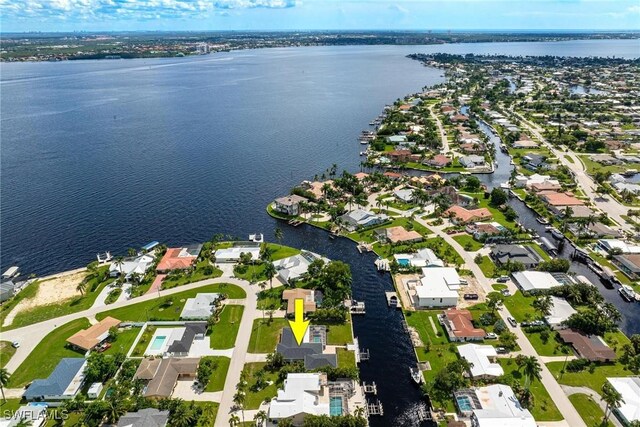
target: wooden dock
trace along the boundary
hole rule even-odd
[[[344,304],[348,309],[351,314],[358,314],[362,315],[366,314],[366,310],[365,303],[362,301],[351,300],[347,300],[343,302],[345,303]]]
[[[380,401],[378,400],[377,402],[373,403],[368,403],[367,407],[368,411],[368,415],[376,415],[383,416],[384,414],[383,407]]]
[[[397,293],[392,291],[385,292],[385,293],[387,301],[389,307],[396,308],[401,308],[401,306]]]
[[[377,387],[375,382],[370,383],[372,384],[368,384],[365,382],[363,382],[362,387],[364,393],[366,394],[370,394],[377,395]]]
[[[360,253],[373,251],[373,247],[372,244],[364,242],[359,242],[357,248]]]
[[[288,221],[288,224],[293,226],[296,227],[305,222],[300,220],[294,219],[292,219]]]
[[[368,361],[370,358],[370,354],[368,349],[361,349],[359,353],[359,360],[362,361]]]

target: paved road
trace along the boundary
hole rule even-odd
[[[441,153],[445,154],[450,151],[449,142],[447,137],[443,126],[437,114],[433,112],[434,104],[431,104],[429,108],[429,112],[434,119],[438,128],[440,134],[442,145]]]
[[[623,205],[611,197],[604,199],[595,192],[597,184],[586,172],[583,164],[577,155],[572,152],[563,152],[557,149],[546,140],[542,134],[542,129],[534,123],[531,122],[518,113],[513,113],[520,119],[523,126],[527,129],[535,136],[558,158],[561,163],[567,167],[574,173],[578,186],[595,205],[612,219],[619,224],[622,229],[626,231],[633,231],[633,227],[622,218],[622,215],[627,215],[629,208]]]
[[[518,327],[512,328],[507,321],[507,317],[511,315],[505,306],[498,312],[512,332],[516,334],[518,344],[521,349],[521,353],[530,356],[534,356],[540,360],[541,372],[541,381],[547,390],[551,398],[564,418],[565,423],[552,423],[556,426],[586,427],[586,425],[556,380],[546,366],[522,330]],[[441,237],[448,243],[461,255],[465,263],[465,268],[471,270],[478,281],[486,293],[493,292],[490,280],[485,277],[483,272],[475,262],[472,255],[466,251],[462,246],[449,235],[442,230],[450,225],[447,220],[443,226],[434,227],[419,217],[417,221],[423,225],[433,230],[435,234]],[[540,425],[548,425],[545,423],[537,423]]]

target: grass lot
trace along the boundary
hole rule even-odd
[[[480,249],[485,245],[477,241],[470,235],[466,234],[461,234],[463,235],[453,236],[453,239],[461,245],[465,250],[470,251],[476,251]]]
[[[14,354],[16,350],[9,341],[0,341],[0,368],[4,367],[9,361]]]
[[[86,318],[82,318],[70,322],[59,327],[47,335],[35,348],[31,353],[16,370],[9,381],[9,388],[15,388],[22,387],[35,379],[42,378],[47,378],[53,371],[61,359],[68,357],[83,357],[85,353],[76,351],[66,347],[66,339],[80,330],[88,328],[90,324]]]
[[[245,405],[245,409],[258,409],[261,403],[266,399],[270,399],[276,396],[277,390],[277,384],[278,374],[266,371],[264,368],[267,364],[264,362],[246,363],[244,367],[248,374],[248,385]],[[272,384],[257,392],[251,391],[252,387],[255,383],[255,375],[259,370],[264,370],[265,374],[264,380],[273,382]]]
[[[569,396],[569,399],[580,415],[587,426],[588,427],[604,427],[602,423],[604,416],[604,414],[598,403],[594,401],[591,397],[585,394],[578,393]],[[613,427],[613,425],[609,420],[605,426],[607,427]]]
[[[267,264],[262,262],[259,263],[243,266],[238,265],[239,269],[234,268],[234,276],[238,278],[246,280],[250,282],[259,282],[268,280],[264,272]]]
[[[537,332],[535,333],[529,333],[525,332],[525,334],[539,355],[544,356],[561,356],[565,354],[572,354],[569,348],[564,345],[558,338],[558,333],[555,331],[550,331],[549,339],[544,343],[541,338],[541,334]],[[568,353],[563,353],[562,349],[567,347]]]
[[[219,268],[213,267],[211,274],[206,274],[205,268],[209,266],[209,260],[204,260],[197,264],[195,269],[191,273],[183,274],[179,273],[174,275],[170,274],[162,281],[162,289],[168,289],[187,284],[207,279],[222,277],[222,272]]]
[[[535,311],[531,304],[536,298],[532,296],[524,296],[521,291],[517,290],[512,296],[505,298],[504,305],[515,319],[520,322],[539,317],[539,313]]]
[[[234,347],[244,308],[242,305],[225,305],[221,313],[219,322],[214,325],[210,338],[210,344],[212,349],[228,349]]]
[[[578,157],[586,168],[586,172],[590,175],[593,175],[597,170],[604,171],[609,171],[612,173],[617,173],[624,172],[628,167],[623,165],[619,166],[615,165],[607,166],[602,165],[592,160],[589,155],[578,155]]]
[[[574,373],[570,372],[565,372],[560,374],[565,362],[551,362],[546,364],[553,375],[557,378],[559,383],[578,387],[583,386],[588,387],[597,392],[600,393],[603,385],[608,377],[623,377],[633,375],[631,371],[625,369],[623,365],[619,363],[606,364],[597,366],[592,374],[588,368],[581,372]]]
[[[529,409],[536,421],[561,421],[563,418],[544,386],[540,381],[536,379],[531,384],[530,389],[534,397],[534,402],[533,407]],[[517,381],[525,382],[522,374],[518,371],[518,367],[512,359],[506,359],[502,358],[498,359],[505,372],[505,377],[510,377]]]
[[[157,327],[153,325],[148,325],[140,339],[137,343],[131,355],[133,357],[140,357],[144,356],[144,353]]]
[[[355,352],[341,348],[338,348],[337,351],[338,367],[350,368],[356,366]]]
[[[368,243],[372,243],[377,241],[374,235],[374,230],[398,226],[402,226],[406,229],[412,229],[424,236],[431,234],[431,231],[427,228],[409,218],[397,218],[390,222],[379,226],[370,228],[360,232],[355,232],[348,235],[348,237],[357,242],[364,241]]]
[[[497,284],[493,284],[492,287],[495,291],[501,291],[509,288],[508,287],[506,284],[495,283]]]
[[[298,249],[282,245],[271,243],[264,243],[268,247],[276,251],[272,254],[272,261],[276,261],[285,258],[299,254],[301,251]]]
[[[478,264],[479,267],[485,276],[485,277],[490,278],[495,277],[497,274],[497,270],[495,265],[491,259],[488,256],[484,255],[486,256],[482,256],[482,262]]]
[[[107,284],[113,281],[112,277],[100,282],[95,278],[87,282],[85,294],[52,304],[40,306],[18,313],[9,327],[4,329],[21,327],[77,312],[85,310],[91,307],[102,290]],[[12,308],[16,305],[18,301],[31,298],[35,296],[41,282],[36,281],[20,292],[17,296],[7,303],[3,304],[2,311],[0,317],[0,324]],[[105,266],[98,269],[101,273],[107,270],[109,266]]]
[[[111,354],[120,353],[127,354],[133,343],[140,331],[141,328],[135,327],[125,329],[118,333],[117,337],[115,341],[111,342],[111,347],[104,352],[106,354]]]
[[[269,324],[267,319],[263,320],[259,319],[254,320],[252,331],[248,348],[248,353],[272,353],[277,345],[280,331],[289,324],[286,319],[276,318]]]
[[[207,392],[212,392],[223,391],[228,369],[230,364],[230,358],[225,357],[208,356],[202,359],[209,359],[214,360],[215,364],[215,369],[210,377],[209,382],[205,390]]]
[[[505,227],[510,229],[514,229],[515,223],[507,221],[502,211],[489,205],[490,199],[484,199],[482,194],[478,193],[464,193],[472,197],[476,197],[478,200],[478,208],[487,208],[491,213],[493,217],[492,220],[499,223]]]
[[[223,293],[232,299],[239,299],[247,297],[245,291],[239,287],[234,285],[222,283],[222,284],[209,285],[148,301],[100,313],[96,315],[97,319],[101,320],[108,316],[114,317],[123,321],[172,320],[178,320],[181,312],[187,299],[193,297],[199,293]]]
[[[282,295],[285,289],[284,285],[272,289],[268,288],[258,293],[257,309],[262,310],[276,310],[285,307],[285,303],[282,299]]]
[[[351,316],[349,315],[346,322],[341,324],[333,323],[321,323],[327,327],[327,345],[343,345],[353,342]]]

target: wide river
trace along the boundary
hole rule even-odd
[[[419,391],[411,383],[407,368],[416,362],[410,340],[402,328],[400,312],[387,309],[383,289],[392,290],[390,275],[379,275],[373,267],[373,255],[359,255],[352,243],[344,239],[330,240],[323,231],[305,226],[295,228],[275,221],[266,214],[265,207],[273,198],[287,193],[290,187],[336,164],[340,170],[358,171],[360,162],[357,135],[388,102],[442,81],[441,71],[427,68],[404,56],[417,52],[638,57],[640,52],[637,40],[411,46],[322,47],[250,50],[188,58],[0,64],[0,243],[0,269],[16,264],[26,273],[45,274],[82,266],[95,259],[95,252],[109,250],[118,255],[155,239],[172,245],[200,242],[219,232],[243,237],[258,230],[271,240],[276,226],[284,228],[284,243],[307,248],[350,263],[354,277],[354,298],[366,301],[367,315],[354,320],[355,333],[372,358],[360,366],[364,381],[376,381],[385,416],[371,418],[372,426],[418,426],[416,414],[421,403]]]

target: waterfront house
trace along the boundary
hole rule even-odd
[[[260,244],[251,242],[244,242],[240,243],[235,243],[232,247],[217,249],[214,254],[216,259],[216,263],[231,263],[239,261],[242,254],[250,254],[252,260],[258,260],[260,257]]]
[[[624,254],[640,254],[640,246],[629,244],[622,240],[616,239],[599,239],[596,243],[596,248],[609,254],[614,252],[618,252]]]
[[[595,335],[588,335],[580,331],[572,329],[565,329],[558,331],[559,337],[566,343],[571,345],[578,356],[593,362],[613,362],[616,358],[616,354],[614,350],[609,347],[602,337]]]
[[[513,143],[513,148],[519,149],[522,148],[537,148],[538,144],[536,142],[529,139],[519,139]]]
[[[386,214],[376,214],[372,212],[361,209],[356,209],[338,217],[347,230],[352,231],[362,228],[364,228],[382,224],[390,219]]]
[[[461,285],[461,280],[455,268],[449,267],[427,267],[422,270],[423,277],[420,280],[420,285],[415,287],[417,302],[417,306],[421,308],[444,307],[456,307],[458,299],[458,290]]]
[[[432,158],[424,160],[424,164],[438,169],[443,168],[448,166],[452,164],[452,159],[449,157],[444,155],[438,154]]]
[[[397,180],[402,179],[403,177],[403,175],[399,173],[393,172],[387,172],[389,171],[383,173],[383,175],[388,178],[389,178],[394,181]]]
[[[51,406],[55,406],[66,400],[73,399],[80,391],[84,382],[84,370],[86,366],[86,358],[63,358],[58,364],[51,374],[47,379],[36,379],[26,389],[22,396],[27,401],[36,401],[47,402]]]
[[[528,292],[533,293],[543,290],[545,290],[564,285],[553,274],[541,271],[521,271],[519,272],[514,272],[512,276],[515,283],[522,292]]]
[[[307,198],[294,194],[282,197],[281,197],[274,200],[273,209],[277,212],[287,215],[292,216],[297,216],[301,213],[300,208],[300,204],[308,202]]]
[[[395,150],[385,153],[385,154],[391,161],[400,163],[409,161],[411,160],[411,156],[412,154],[410,150]]]
[[[154,408],[145,408],[135,412],[126,412],[118,421],[117,427],[166,427],[168,422],[169,414],[168,410],[161,411]]]
[[[220,299],[221,295],[217,293],[198,293],[195,297],[187,299],[180,315],[180,319],[187,320],[205,320],[209,318],[214,311],[216,306],[216,301]]]
[[[536,427],[537,423],[531,413],[520,404],[511,387],[501,384],[494,384],[485,387],[481,387],[474,390],[475,398],[472,405],[471,424],[475,427]],[[475,407],[477,403],[480,407]]]
[[[504,244],[494,246],[490,253],[491,257],[499,267],[511,262],[518,262],[524,265],[525,269],[534,269],[543,260],[533,248],[529,246]]]
[[[299,254],[272,262],[277,271],[277,277],[285,284],[291,284],[308,271],[308,268],[311,263],[316,260],[322,259],[328,262],[328,260],[315,253],[304,250]]]
[[[488,345],[481,345],[470,343],[456,347],[461,358],[465,359],[471,365],[470,374],[473,379],[489,379],[502,376],[504,373],[503,369],[499,363],[497,363],[497,354],[494,346]]]
[[[546,167],[546,161],[547,157],[543,155],[537,154],[529,154],[522,157],[522,165],[526,168],[530,170],[535,171]]]
[[[324,196],[324,189],[325,185],[331,188],[335,188],[333,180],[328,180],[324,181],[303,181],[299,187],[312,194],[315,200],[321,200]]]
[[[558,181],[554,180],[546,180],[542,182],[535,182],[529,185],[528,184],[528,188],[537,193],[544,191],[553,191],[557,192],[562,190],[562,187]]]
[[[419,242],[423,240],[423,236],[415,230],[408,231],[402,226],[396,226],[392,227],[375,229],[374,234],[380,242],[388,242],[392,244],[409,243]]]
[[[569,213],[569,217],[574,219],[585,218],[596,215],[596,211],[587,206],[581,205],[577,205],[575,206],[549,206],[549,211],[553,213],[560,219],[565,217],[568,211]]]
[[[295,299],[301,299],[304,301],[304,313],[311,313],[316,311],[317,305],[316,299],[321,295],[320,291],[316,291],[311,289],[295,288],[283,290],[282,299],[287,302],[286,315],[293,315],[295,311]]]
[[[477,222],[475,223],[469,224],[465,227],[465,231],[469,234],[473,236],[477,240],[481,240],[487,237],[498,235],[502,233],[506,229],[498,223],[493,222],[491,223],[485,223]]]
[[[80,331],[69,337],[66,341],[74,347],[86,351],[92,350],[103,342],[108,338],[110,329],[119,326],[121,322],[120,320],[108,316],[99,322],[86,329]]]
[[[401,144],[407,142],[407,137],[404,135],[394,135],[386,137],[387,142],[390,144],[394,145]]]
[[[117,262],[112,262],[109,268],[109,273],[110,277],[117,277],[122,276],[128,281],[134,273],[142,277],[143,277],[153,264],[155,259],[154,255],[148,254],[144,254],[136,257],[128,257],[123,259],[122,263]]]
[[[450,117],[450,121],[454,123],[462,122],[466,122],[470,119],[466,116],[461,114],[456,114]]]
[[[573,196],[572,194],[553,191],[543,191],[537,194],[542,201],[546,204],[551,207],[560,206],[564,207],[569,206],[571,207],[584,205],[584,201],[581,200]]]
[[[197,375],[197,369],[199,364],[200,358],[144,358],[140,364],[133,378],[142,381],[145,385],[142,393],[145,398],[158,399],[169,398],[172,394],[178,380],[195,379]]]
[[[468,168],[472,168],[481,167],[485,165],[485,160],[483,156],[475,155],[465,155],[467,156],[462,156],[459,158],[459,162],[463,167]]]
[[[453,223],[458,225],[462,225],[466,224],[470,222],[480,221],[492,218],[491,212],[486,208],[482,208],[469,210],[461,206],[456,205],[452,206],[444,212],[444,216],[450,218]]]
[[[413,267],[444,267],[444,264],[442,260],[438,258],[432,250],[428,248],[423,248],[414,253],[410,253],[394,254],[394,258],[398,263],[402,267],[412,266]]]
[[[287,362],[291,362],[300,361],[304,363],[305,369],[310,370],[316,369],[327,366],[337,367],[337,356],[335,352],[329,353],[324,353],[326,349],[326,326],[318,325],[310,325],[307,329],[301,344],[299,346],[291,329],[287,328],[282,329],[279,342],[276,348],[276,352],[281,354]]]
[[[621,395],[622,399],[620,406],[614,409],[613,410],[618,419],[622,421],[623,425],[629,425],[635,422],[640,422],[640,377],[635,376],[633,377],[608,377],[606,379],[613,388]]]
[[[563,322],[569,319],[570,316],[577,312],[565,299],[554,296],[551,296],[551,305],[550,309],[549,314],[545,316],[546,323],[553,329],[563,329],[564,327]]]
[[[190,269],[195,263],[202,248],[202,244],[194,244],[189,246],[174,248],[168,248],[161,260],[156,267],[156,271],[159,273],[166,273],[172,271]]]
[[[487,150],[485,145],[481,143],[477,142],[465,142],[467,143],[460,144],[459,147],[462,152],[466,154],[484,154]],[[483,160],[484,162],[484,157]]]
[[[13,297],[16,293],[17,285],[11,280],[5,280],[0,283],[0,303],[5,301]]]
[[[487,333],[483,329],[477,328],[473,325],[471,311],[464,309],[451,308],[442,312],[442,314],[438,315],[439,321],[444,327],[450,341],[476,341],[483,340]]]
[[[633,280],[637,280],[640,279],[640,254],[623,254],[619,255],[614,255],[612,259],[613,264],[617,266],[626,276]]]
[[[330,416],[330,403],[329,390],[326,373],[288,373],[282,388],[277,391],[277,396],[271,400],[269,405],[268,416],[272,423],[277,424],[278,420],[289,419],[294,426],[302,426],[304,419],[307,415],[320,416]]]

